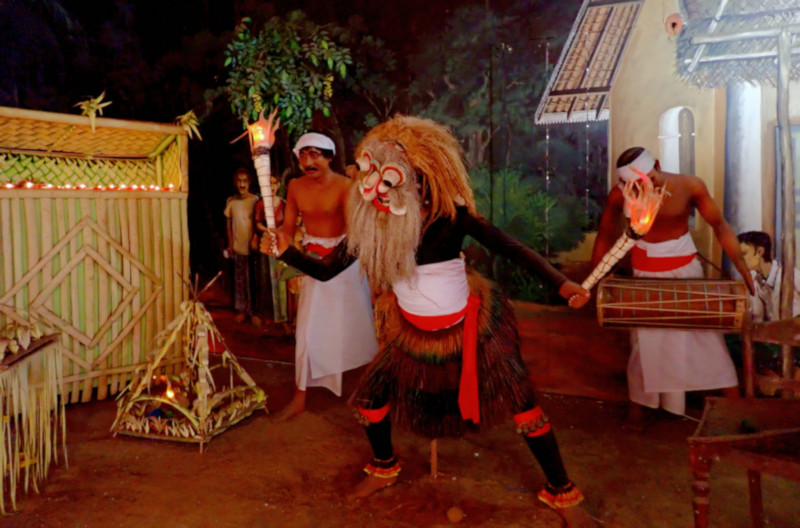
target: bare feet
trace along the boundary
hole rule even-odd
[[[255,315],[254,314],[251,318],[251,320],[252,324],[257,328],[261,328],[262,326],[262,322],[261,318]]]
[[[300,414],[305,411],[306,395],[306,391],[296,390],[295,394],[291,401],[282,409],[270,417],[272,422],[281,422],[286,421]]]
[[[383,478],[372,475],[367,475],[363,480],[356,485],[352,492],[347,495],[346,502],[352,502],[366,497],[380,490],[388,487],[394,484],[397,480],[397,476],[387,478]]]
[[[571,507],[555,509],[561,515],[565,522],[565,528],[596,528],[602,525],[592,516],[584,509],[579,505]]]

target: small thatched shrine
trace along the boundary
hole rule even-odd
[[[230,352],[204,305],[195,299],[182,303],[179,314],[157,338],[160,349],[141,377],[132,381],[126,392],[120,396],[117,416],[111,428],[113,433],[147,438],[199,443],[201,452],[211,439],[260,409],[266,409],[267,396],[255,383]],[[165,374],[162,364],[173,344],[183,343],[181,369],[177,375]],[[210,343],[224,345],[224,352],[212,362],[209,356]]]

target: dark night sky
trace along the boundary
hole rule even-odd
[[[317,23],[334,22],[344,27],[352,15],[361,15],[371,35],[381,38],[397,56],[399,67],[392,82],[403,90],[417,70],[405,61],[446,29],[448,19],[455,9],[469,4],[502,15],[514,14],[519,30],[533,40],[545,34],[563,43],[582,0],[406,0],[398,3],[379,0],[304,0],[265,2],[256,0],[110,0],[105,2],[12,0],[0,0],[0,52],[5,57],[0,63],[0,105],[21,107],[77,114],[75,103],[104,91],[113,104],[104,111],[103,117],[168,122],[192,108],[201,116],[205,110],[204,90],[222,84],[225,46],[235,25],[246,15],[253,19],[253,27],[270,16],[303,9]],[[204,141],[191,143],[190,160],[192,180],[190,200],[193,266],[204,260],[195,251],[216,246],[222,209],[235,165],[249,162],[249,151],[227,143],[240,133],[241,124],[217,112],[205,118],[201,128]],[[545,20],[539,8],[555,6],[557,20]],[[69,16],[48,8],[61,5]],[[549,60],[554,64],[559,56],[554,48]],[[74,27],[64,21],[78,22]]]

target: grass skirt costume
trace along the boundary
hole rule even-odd
[[[519,351],[519,338],[513,309],[497,286],[474,272],[468,272],[467,278],[471,297],[481,300],[477,315],[476,368],[477,372],[480,419],[464,420],[459,405],[460,384],[462,377],[462,345],[465,338],[464,321],[439,331],[421,330],[408,321],[401,311],[394,292],[385,292],[376,300],[375,313],[380,350],[365,372],[355,396],[360,422],[364,425],[374,456],[364,469],[370,475],[381,478],[393,478],[400,473],[400,463],[394,455],[391,439],[392,423],[428,438],[458,437],[469,431],[477,431],[513,416],[517,427],[549,480],[537,497],[554,509],[575,506],[583,500],[581,492],[568,478],[552,428],[538,403],[533,385]],[[334,276],[338,269],[330,263],[340,260],[339,267],[348,265],[344,244],[321,264],[304,257],[291,246],[280,258],[322,281]]]
[[[461,351],[465,322],[434,332],[419,329],[403,317],[393,292],[384,293],[377,301],[375,311],[379,319],[381,350],[365,372],[356,395],[356,403],[365,408],[377,409],[391,402],[391,420],[397,426],[428,438],[458,437],[469,431],[475,431],[508,419],[508,410],[516,414],[535,404],[535,395],[528,377],[528,371],[519,353],[519,339],[513,310],[496,285],[475,273],[468,273],[470,291],[481,300],[478,316],[477,361],[481,419],[479,424],[462,418],[458,403],[459,384],[462,370]]]

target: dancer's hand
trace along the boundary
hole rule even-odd
[[[279,228],[273,228],[264,232],[261,238],[259,248],[261,253],[277,257],[283,254],[290,245],[286,234]]]
[[[567,280],[561,286],[559,290],[559,295],[567,300],[570,307],[577,309],[582,307],[589,301],[591,296],[589,292],[573,281]]]

